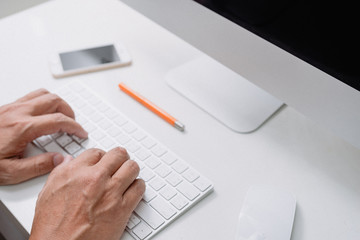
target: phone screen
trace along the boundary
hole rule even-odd
[[[119,57],[114,46],[115,45],[109,45],[93,48],[80,50],[69,52],[60,53],[60,57],[62,65],[64,71],[77,69],[80,68],[84,68],[113,62],[120,61]]]

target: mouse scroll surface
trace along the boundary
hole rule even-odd
[[[295,213],[296,205],[296,201],[293,195],[285,191],[279,189],[263,186],[254,186],[249,189],[241,211],[239,217],[236,236],[235,240],[290,240]]]

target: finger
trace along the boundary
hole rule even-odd
[[[67,157],[66,155],[63,161],[63,163],[67,163],[73,160],[74,159],[71,155],[67,155]]]
[[[82,153],[76,158],[76,162],[82,164],[90,165],[94,165],[100,161],[102,159],[106,152],[102,150],[94,148],[90,149],[89,149]]]
[[[98,163],[97,166],[105,171],[105,174],[107,174],[111,176],[120,168],[123,163],[129,159],[129,155],[125,149],[120,147],[116,147],[107,153],[105,155]]]
[[[35,177],[43,175],[51,171],[55,167],[63,162],[64,158],[61,154],[57,153],[46,153],[27,158],[21,159],[10,159],[2,160],[0,163],[6,165],[6,169],[8,177],[7,180],[7,184],[14,184],[22,182]]]
[[[124,202],[128,203],[131,206],[127,206],[132,209],[130,210],[133,211],[141,200],[145,191],[146,188],[144,180],[140,179],[136,179],[130,186],[123,195]]]
[[[32,108],[31,114],[35,116],[40,115],[59,112],[62,113],[67,116],[74,119],[75,115],[72,109],[69,104],[65,102],[62,98],[55,94],[48,93],[37,97],[32,99],[27,103],[32,106],[31,110]]]
[[[87,132],[73,119],[61,113],[52,113],[54,114],[49,114],[37,116],[31,118],[31,127],[29,132],[30,136],[28,136],[30,141],[39,137],[43,135],[47,135],[59,132],[65,132],[69,134],[73,134],[80,138],[87,138],[88,136]]]
[[[140,169],[138,165],[135,161],[131,160],[127,160],[129,161],[124,162],[122,166],[116,171],[112,177],[113,181],[119,185],[119,189],[121,193],[124,193],[128,187],[132,184],[137,177],[138,177]]]
[[[18,99],[16,102],[24,102],[30,100],[39,96],[44,95],[49,93],[50,92],[45,89],[41,88],[29,93],[26,95]]]

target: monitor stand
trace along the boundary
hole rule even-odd
[[[166,80],[169,85],[181,94],[207,112],[226,126],[236,132],[243,133],[249,133],[256,130],[280,108],[284,104],[282,102],[256,86],[250,82],[211,58],[204,56],[189,62],[174,69],[170,70],[166,76]]]

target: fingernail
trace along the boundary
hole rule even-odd
[[[66,163],[64,162],[68,162],[74,159],[73,158],[71,155],[67,155],[64,159],[65,160],[62,162]]]
[[[58,153],[54,155],[53,158],[53,162],[55,167],[62,163],[64,160],[64,156],[62,154]]]
[[[79,132],[79,133],[78,137],[83,138],[87,138],[88,137],[88,133],[86,131],[83,131]]]

